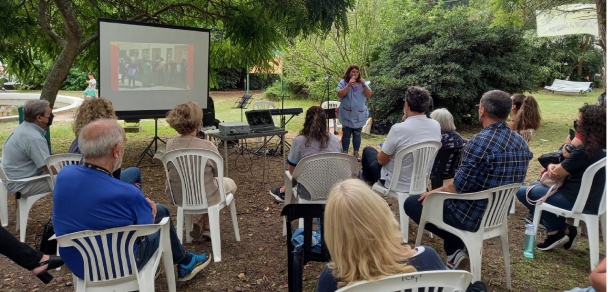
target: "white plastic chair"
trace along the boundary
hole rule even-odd
[[[299,161],[292,175],[287,170],[284,175],[285,191],[285,205],[293,203],[293,199],[300,204],[325,204],[330,190],[336,183],[357,176],[359,169],[359,164],[356,157],[347,154],[339,153],[323,153],[306,157]],[[311,200],[297,199],[297,187],[292,188],[292,180],[294,179],[307,189],[311,196]],[[284,217],[283,235],[286,235],[286,226]]]
[[[64,166],[71,165],[79,165],[82,159],[82,154],[70,153],[60,154],[52,155],[46,158],[46,165],[50,172],[57,174]],[[56,175],[52,175],[52,182],[54,187],[56,180]]]
[[[545,211],[553,213],[563,217],[567,217],[574,218],[574,226],[578,226],[581,219],[585,222],[587,228],[589,247],[591,271],[599,264],[599,221],[601,221],[602,233],[604,243],[606,243],[606,184],[604,184],[604,190],[597,214],[583,214],[583,210],[590,194],[591,185],[594,177],[597,172],[606,165],[606,158],[604,158],[588,167],[583,175],[577,199],[572,209],[567,210],[545,203],[536,206],[533,221],[535,232],[537,231],[541,216],[541,212]]]
[[[515,195],[518,189],[522,186],[521,183],[515,183],[494,188],[479,192],[466,194],[444,193],[446,192],[433,193],[428,196],[425,201],[419,225],[415,246],[420,246],[422,237],[426,224],[430,223],[455,235],[463,241],[469,253],[471,271],[474,281],[481,281],[481,269],[483,246],[483,240],[499,237],[501,241],[505,265],[506,279],[506,286],[510,291],[511,288],[510,264],[507,219],[509,206]],[[445,224],[443,220],[444,201],[448,199],[454,199],[471,201],[476,200],[487,199],[488,203],[479,228],[476,232],[472,232],[456,228]]]
[[[322,109],[330,109],[339,108],[341,102],[337,101],[326,101],[321,104]],[[342,128],[342,125],[338,123],[338,119],[331,119],[328,128],[329,133],[330,132],[335,132]],[[333,131],[330,131],[332,127]]]
[[[84,280],[73,275],[73,281],[76,292],[129,291],[155,291],[155,274],[162,258],[169,291],[176,292],[176,287],[169,231],[170,227],[169,223],[170,217],[164,217],[159,224],[139,225],[133,225],[98,231],[88,230],[51,238],[57,240],[59,248],[74,247],[79,251],[84,263]],[[152,234],[161,230],[159,247],[144,267],[138,271],[133,247],[139,237]],[[131,266],[131,273],[125,273],[129,270]]]
[[[387,188],[379,182],[375,183],[371,189],[385,195],[389,195],[398,199],[399,208],[400,226],[404,242],[408,242],[408,236],[409,218],[404,210],[404,202],[410,194],[421,194],[426,192],[433,164],[437,153],[441,146],[441,142],[437,141],[423,141],[408,146],[401,149],[396,152],[392,178],[391,179],[389,188]],[[407,154],[411,154],[413,162],[413,168],[411,173],[410,188],[409,192],[397,192],[396,188],[399,180],[403,174],[401,174],[402,165],[407,158]]]
[[[8,179],[1,165],[0,166],[0,180],[2,181],[2,185],[0,188],[0,218],[2,221],[2,226],[8,226],[8,186],[10,183],[23,182],[30,182],[38,180],[46,179],[50,186],[53,186],[51,175],[47,174],[28,178],[18,179]],[[23,196],[17,200],[16,231],[20,231],[20,241],[25,242],[27,224],[29,211],[36,201],[51,193],[50,191],[46,193],[30,195],[26,197]]]
[[[199,214],[209,214],[210,233],[212,241],[212,248],[215,262],[221,262],[220,215],[220,210],[228,206],[231,214],[236,241],[240,241],[240,237],[235,204],[234,195],[230,193],[226,194],[223,181],[224,165],[220,155],[210,150],[198,149],[179,149],[165,153],[162,158],[163,165],[166,171],[167,183],[172,196],[182,196],[182,206],[177,206],[177,221],[176,230],[181,243],[183,226],[186,225],[186,241],[191,242],[190,232],[192,228],[192,215]],[[208,205],[204,181],[204,171],[208,160],[214,161],[217,168],[218,178],[218,187],[221,199],[219,203],[215,205]],[[182,194],[173,194],[171,185],[169,179],[169,165],[170,161],[176,169],[180,178],[182,190]]]
[[[385,277],[376,281],[361,281],[337,290],[337,292],[357,292],[384,291],[388,292],[401,291],[417,291],[436,292],[440,291],[447,292],[465,292],[471,281],[472,276],[469,272],[456,270],[452,271],[447,270],[445,271],[433,271],[409,273],[402,274]]]

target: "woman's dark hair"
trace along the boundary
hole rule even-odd
[[[541,119],[540,110],[536,100],[533,96],[525,96],[518,107],[515,105],[517,109],[517,113],[515,117],[511,117],[515,124],[516,130],[523,130],[532,129],[536,130],[540,128],[541,124]],[[515,104],[515,98],[513,98],[513,104]]]
[[[299,134],[305,136],[306,140],[306,146],[310,145],[312,140],[320,141],[320,148],[326,148],[328,144],[330,138],[327,131],[326,119],[326,115],[322,107],[318,106],[312,106],[307,110],[304,124],[303,128]]]
[[[350,72],[354,69],[360,70],[357,64],[353,64],[349,66],[344,74],[343,79],[346,83],[350,83],[349,82],[351,78]],[[358,77],[359,79],[361,76],[360,71]]]
[[[586,105],[579,109],[579,118],[577,123],[578,127],[578,133],[582,136],[582,140],[585,148],[585,153],[588,157],[592,157],[597,150],[602,149],[606,149],[606,111],[605,107],[594,105],[584,104]]]
[[[512,102],[512,103],[515,107],[515,111],[519,111],[522,105],[524,100],[527,97],[523,94],[515,94],[511,96]]]

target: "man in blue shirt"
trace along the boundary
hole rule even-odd
[[[111,176],[112,172],[120,168],[124,153],[125,133],[115,120],[97,120],[82,128],[78,138],[80,150],[83,156],[83,164],[66,166],[58,174],[54,191],[53,222],[56,235],[60,236],[85,230],[102,230],[130,225],[158,223],[170,214],[166,207],[160,204],[156,204],[145,196],[135,185],[123,182]],[[179,241],[174,227],[170,219],[170,240],[174,265],[178,265],[178,281],[188,281],[209,264],[211,258],[208,253],[196,254],[186,251]],[[142,268],[158,249],[160,232],[136,240],[136,260],[138,269]],[[84,278],[83,260],[76,247],[60,248],[60,253],[69,269],[79,278]]]
[[[452,182],[419,196],[411,196],[404,202],[404,208],[407,215],[419,224],[425,198],[432,193],[438,192],[463,193],[472,193],[514,183],[520,183],[524,181],[529,163],[533,156],[529,149],[527,142],[515,132],[511,131],[506,122],[512,106],[512,102],[508,93],[498,90],[491,90],[482,96],[479,106],[479,120],[484,128],[481,132],[473,136],[465,146],[463,151],[462,162]],[[476,200],[472,201],[453,199],[444,201],[443,219],[445,223],[456,228],[473,232],[478,230],[487,205],[487,200]],[[464,243],[456,236],[431,224],[427,224],[426,229],[444,239],[444,248],[448,256],[447,261],[448,268],[453,269],[457,267],[463,268],[466,264],[467,255],[464,249]]]

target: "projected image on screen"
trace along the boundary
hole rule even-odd
[[[112,90],[126,91],[131,90],[189,90],[193,89],[192,82],[193,82],[194,44],[141,43],[131,42],[110,42],[111,57],[111,63],[118,64],[118,70],[112,70],[113,77],[120,81]]]

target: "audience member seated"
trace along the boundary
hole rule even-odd
[[[56,235],[60,236],[85,230],[103,230],[131,225],[158,223],[165,217],[171,216],[168,209],[161,204],[157,204],[144,196],[140,189],[131,184],[126,183],[112,177],[111,172],[120,168],[124,154],[125,133],[116,120],[105,119],[92,122],[82,128],[77,141],[84,159],[82,165],[69,165],[63,168],[57,176],[53,204],[53,222]],[[178,265],[178,281],[186,281],[191,279],[206,266],[210,263],[211,257],[209,253],[196,254],[192,252],[187,252],[180,243],[173,224],[170,219],[170,240],[173,262]],[[160,240],[160,231],[137,241],[137,251],[136,260],[138,269],[142,268],[157,250]],[[75,247],[60,248],[60,253],[68,268],[78,277],[82,279],[84,274],[82,257]]]
[[[68,152],[71,153],[81,153],[79,148],[78,137],[80,130],[85,126],[91,122],[100,119],[115,119],[117,118],[111,102],[109,100],[101,98],[96,98],[94,99],[88,99],[84,101],[76,112],[74,121],[72,127],[75,135],[75,139],[71,145]],[[136,167],[129,167],[124,170],[118,169],[112,173],[114,177],[130,184],[133,184],[140,189],[142,182],[140,169]]]
[[[23,179],[42,175],[49,172],[46,166],[46,158],[50,155],[48,142],[45,136],[47,127],[52,124],[53,114],[48,101],[44,100],[28,100],[24,105],[24,122],[18,125],[4,143],[2,154],[2,167],[6,175],[10,179]],[[22,197],[51,192],[51,187],[46,179],[41,179],[27,182],[12,183],[8,185],[8,191],[15,194],[20,193]]]
[[[19,241],[10,233],[7,230],[0,226],[0,253],[19,265],[20,266],[30,271],[46,284],[48,284],[53,278],[48,272],[48,271],[62,266],[64,263],[59,256],[52,256],[46,255],[39,251],[32,248],[26,244]]]
[[[574,122],[574,130],[576,131],[574,139],[569,136],[566,139],[566,144],[563,146],[562,151],[564,158],[568,157],[570,152],[575,148],[581,145],[582,145],[582,138],[580,134],[578,132],[576,124],[576,119]],[[596,105],[598,105],[604,108],[605,110],[606,106],[606,94],[604,91],[598,98]]]
[[[395,160],[395,156],[400,149],[413,144],[424,141],[441,141],[441,128],[439,124],[436,120],[427,118],[425,114],[431,99],[429,92],[424,88],[416,86],[411,86],[407,89],[405,97],[403,122],[393,125],[379,153],[375,148],[368,146],[363,149],[362,166],[362,177],[371,184],[380,181],[387,189],[392,178]],[[411,173],[413,166],[413,158],[411,154],[407,154],[403,159],[401,172],[397,187],[397,192],[408,192],[410,188]]]
[[[573,149],[567,158],[558,165],[549,165],[548,172],[551,179],[565,179],[562,186],[554,194],[546,199],[545,203],[564,209],[569,210],[573,207],[577,199],[584,173],[588,167],[606,156],[606,109],[596,105],[586,105],[579,109],[579,116],[577,120],[577,128],[582,138],[583,144]],[[580,228],[568,224],[565,217],[544,211],[541,215],[541,223],[546,228],[547,238],[536,246],[541,250],[550,250],[561,244],[568,250],[575,246],[580,234]],[[598,208],[604,192],[605,180],[605,169],[603,168],[595,174],[588,199],[584,208],[584,214],[597,214]],[[537,200],[544,196],[550,188],[536,182],[531,185],[536,185],[527,196],[532,200]],[[536,207],[527,202],[526,195],[527,187],[521,187],[517,193],[517,197],[529,210],[532,215]]]
[[[349,179],[336,184],[330,191],[325,209],[324,220],[324,240],[331,256],[332,260],[323,270],[318,281],[317,292],[327,292],[334,291],[341,287],[363,280],[373,281],[391,275],[420,271],[446,270],[445,265],[435,250],[428,246],[421,246],[412,248],[408,245],[402,245],[402,237],[398,223],[387,202],[373,191],[363,181],[356,179]],[[375,216],[363,216],[363,214],[375,214]]]
[[[439,123],[441,130],[441,148],[451,148],[462,147],[464,144],[463,138],[461,136],[456,130],[453,117],[451,113],[445,108],[434,110],[431,114],[431,118],[435,120]],[[433,168],[432,173],[436,173],[438,169],[438,161],[435,161]],[[452,154],[449,159],[447,164],[450,165],[454,158]]]
[[[298,136],[293,141],[286,161],[289,173],[292,174],[299,161],[306,157],[316,154],[329,153],[342,153],[342,148],[338,139],[327,131],[326,124],[326,116],[323,108],[319,106],[312,106],[307,110],[304,125]],[[284,202],[285,198],[285,186],[272,189],[269,192],[277,202]],[[312,199],[309,193],[303,186],[297,185],[297,195],[301,198],[307,200]]]
[[[522,94],[516,94],[511,96],[512,102],[512,107],[510,115],[511,121],[507,122],[510,129],[519,133],[522,137],[526,138],[526,142],[529,142],[534,131],[538,129],[541,125],[541,118],[539,106],[533,96],[526,96]]]
[[[462,194],[477,192],[509,184],[520,183],[524,181],[532,154],[529,150],[527,143],[516,133],[510,130],[506,122],[511,109],[512,102],[508,94],[499,90],[494,90],[485,93],[481,98],[478,112],[480,121],[484,128],[480,133],[474,135],[465,146],[462,155],[462,162],[458,169],[452,182],[419,196],[409,196],[404,204],[404,210],[409,217],[419,224],[425,199],[429,194],[437,192],[446,192]],[[473,232],[478,230],[487,205],[487,200],[466,200],[452,199],[444,201],[443,218],[445,223],[457,228]],[[468,258],[464,243],[456,236],[431,224],[426,224],[426,229],[444,239],[444,248],[447,255],[447,267],[451,269],[465,268]]]
[[[212,142],[205,139],[201,139],[196,136],[202,126],[203,120],[203,112],[201,106],[194,102],[188,102],[175,106],[167,115],[166,121],[172,128],[178,132],[179,136],[168,140],[166,146],[166,153],[178,149],[201,149],[210,150],[220,155],[216,146]],[[214,161],[208,160],[204,172],[204,182],[208,205],[214,205],[220,202],[220,194],[218,184],[218,175],[223,175],[218,173],[217,166]],[[166,184],[166,193],[169,199],[174,205],[181,206],[183,197],[181,182],[176,166],[171,163],[169,165],[169,181],[172,189]],[[207,213],[194,220],[193,228],[190,234],[193,239],[197,240],[204,236],[209,238],[210,234],[210,228]],[[223,177],[224,189],[226,193],[235,193],[237,189],[235,182],[227,177]]]

